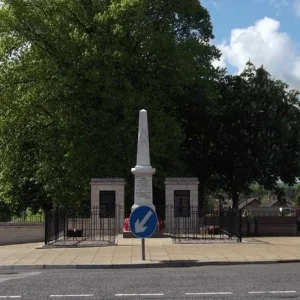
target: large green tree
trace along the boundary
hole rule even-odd
[[[219,188],[228,192],[233,200],[233,207],[237,208],[239,200],[239,193],[247,191],[250,184],[255,181],[269,189],[274,189],[279,178],[287,184],[294,184],[296,179],[300,174],[300,114],[298,93],[289,89],[288,85],[279,80],[273,79],[269,73],[263,68],[256,69],[252,64],[248,63],[243,73],[235,76],[220,72],[218,81],[213,81],[219,93],[213,97],[215,106],[206,106],[210,109],[204,115],[202,107],[204,102],[199,100],[208,96],[198,93],[195,110],[190,110],[186,116],[186,120],[190,119],[194,122],[187,122],[185,143],[188,155],[186,159],[193,173],[197,175],[204,186],[215,191]]]
[[[131,178],[130,169],[135,163],[138,110],[145,107],[149,111],[152,164],[158,169],[158,177],[184,174],[186,168],[179,157],[183,137],[183,133],[177,121],[174,107],[187,93],[188,86],[204,84],[212,70],[211,61],[220,54],[209,42],[212,37],[212,27],[208,13],[197,0],[79,0],[5,0],[0,10],[0,178],[1,198],[13,204],[16,211],[28,207],[48,209],[53,204],[76,204],[88,199],[90,177],[124,177]]]

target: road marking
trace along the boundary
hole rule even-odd
[[[247,293],[250,294],[264,294],[269,293],[274,294],[279,293],[283,294],[284,293],[296,293],[296,291],[251,291]]]
[[[234,293],[230,292],[197,292],[193,293],[185,293],[185,295],[231,295]]]
[[[296,293],[296,291],[270,291],[268,292],[273,294],[276,293]]]
[[[25,277],[37,275],[41,273],[42,272],[26,272],[22,273],[16,272],[8,272],[4,273],[0,272],[0,283],[10,280],[12,280],[21,279]],[[4,299],[3,296],[2,299]]]
[[[0,299],[8,299],[17,298],[21,298],[21,296],[0,296]]]
[[[58,297],[56,298],[61,297],[92,297],[95,295],[91,294],[75,294],[73,295],[50,295],[50,297]]]
[[[162,293],[144,293],[142,294],[135,293],[131,294],[115,294],[115,296],[119,297],[138,296],[163,296],[166,294]]]

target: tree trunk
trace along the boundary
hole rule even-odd
[[[239,201],[239,194],[234,184],[232,184],[231,188],[232,204],[232,208],[234,209],[238,209]]]
[[[199,214],[200,216],[202,212],[206,209],[205,204],[205,200],[204,187],[201,185],[199,185],[199,191],[198,189],[199,194],[198,199]]]

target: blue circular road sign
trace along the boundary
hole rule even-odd
[[[133,211],[130,216],[129,222],[131,230],[134,235],[139,238],[145,238],[149,237],[156,231],[158,222],[157,216],[155,212],[151,207],[147,206],[140,206]]]

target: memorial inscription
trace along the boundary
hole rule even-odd
[[[143,200],[147,200],[152,201],[152,178],[150,177],[136,177],[135,184],[135,195],[137,199]]]

